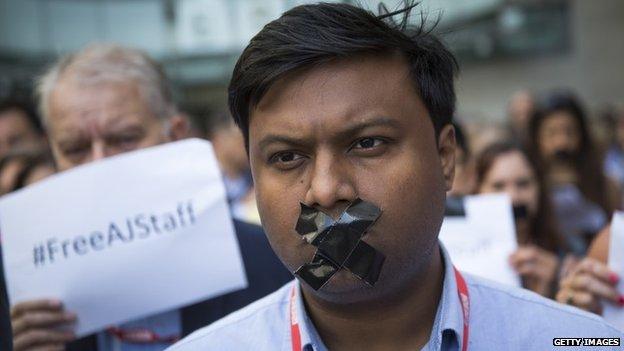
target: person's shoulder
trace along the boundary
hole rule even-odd
[[[233,221],[249,284],[249,288],[244,290],[243,294],[251,294],[252,299],[250,302],[267,295],[293,279],[292,275],[281,262],[271,247],[262,227],[257,225],[244,222],[237,220]]]
[[[235,231],[236,231],[237,235],[241,236],[257,238],[264,238],[264,232],[261,226],[236,219],[233,219],[233,223]]]
[[[262,350],[275,349],[274,341],[281,340],[280,336],[283,330],[277,326],[286,325],[286,319],[288,304],[288,294],[294,282],[290,282],[275,292],[221,319],[206,327],[199,329],[167,349],[167,351],[210,350],[245,350],[249,349]]]
[[[250,254],[254,256],[262,255],[262,259],[257,261],[262,261],[267,257],[276,258],[269,263],[274,263],[279,262],[272,249],[264,232],[263,228],[257,225],[234,219],[233,222],[236,236],[243,254]]]
[[[607,323],[600,316],[548,299],[528,290],[505,285],[472,275],[466,273],[469,288],[471,311],[471,320],[475,319],[476,323],[482,322],[490,324],[493,322],[501,328],[510,327],[517,336],[524,333],[528,336],[536,334],[546,334],[552,337],[563,337],[567,335],[595,337],[623,337],[623,333]]]

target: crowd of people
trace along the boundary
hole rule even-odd
[[[569,89],[558,89],[540,94],[525,91],[518,92],[510,98],[506,123],[501,125],[495,138],[473,142],[480,150],[472,153],[464,130],[459,133],[457,157],[460,167],[450,196],[503,192],[508,194],[512,202],[519,249],[510,258],[510,264],[522,278],[523,286],[544,296],[594,312],[599,314],[602,299],[607,299],[617,305],[624,306],[624,297],[613,288],[620,278],[607,268],[608,225],[614,212],[622,209],[622,179],[618,176],[624,169],[624,159],[619,157],[624,144],[618,128],[620,121],[624,121],[624,112],[611,108],[608,115],[589,116],[581,100]],[[480,139],[479,133],[474,131],[470,138]],[[610,134],[599,129],[609,126]],[[471,121],[464,121],[470,131]],[[456,124],[456,128],[463,130],[462,125]]]
[[[289,240],[270,237],[289,222],[281,217],[293,211],[278,206],[282,198],[296,196],[299,182],[295,175],[309,157],[286,149],[267,158],[257,141],[268,129],[285,128],[293,135],[319,138],[316,164],[308,163],[309,176],[301,178],[309,187],[295,203],[303,202],[330,210],[367,192],[374,194],[372,182],[381,181],[387,195],[413,193],[420,196],[428,192],[401,178],[430,179],[432,189],[446,188],[447,197],[506,192],[512,201],[518,248],[509,258],[509,264],[520,275],[523,287],[560,304],[571,305],[599,315],[605,302],[624,307],[624,295],[615,288],[620,278],[608,268],[609,222],[614,211],[622,208],[624,180],[624,111],[611,108],[605,116],[590,114],[573,89],[541,92],[520,91],[509,98],[508,113],[492,138],[481,135],[478,121],[456,119],[450,128],[454,106],[453,60],[431,33],[422,30],[407,43],[399,30],[349,6],[324,4],[295,8],[263,30],[241,56],[230,85],[230,113],[219,111],[193,119],[174,102],[166,76],[159,66],[142,51],[109,44],[93,44],[58,61],[39,79],[34,101],[21,101],[8,97],[0,105],[0,194],[9,194],[56,173],[111,156],[197,135],[212,141],[222,173],[249,282],[248,288],[174,311],[129,322],[80,340],[61,327],[73,324],[77,317],[54,297],[17,303],[10,308],[11,330],[0,331],[0,339],[13,344],[14,350],[161,350],[196,330],[280,288],[292,279],[294,253],[285,248]],[[342,162],[335,150],[350,134],[330,131],[354,121],[331,119],[344,112],[336,99],[356,103],[345,115],[377,110],[412,99],[414,94],[423,102],[403,107],[429,116],[417,123],[432,125],[430,135],[418,135],[419,141],[405,142],[405,148],[425,148],[424,143],[438,143],[435,157],[423,154],[417,161],[401,161],[402,167],[426,167],[417,162],[442,162],[440,180],[387,165],[383,172],[377,165],[379,154],[397,155],[406,133],[386,119],[360,128],[374,130],[371,137],[358,139],[348,150],[352,158]],[[306,335],[312,345],[323,344],[338,349],[345,347],[327,327],[346,328],[329,311],[323,300],[336,304],[342,281],[335,290],[317,296],[304,290],[309,318],[300,323],[316,323],[319,335]],[[236,332],[223,323],[186,342],[178,349],[203,349],[202,342],[213,342],[225,349],[237,342]],[[426,60],[408,62],[425,76],[434,68],[441,72],[414,79],[423,91],[394,86],[393,77],[404,76],[405,61],[392,52],[411,58],[421,55],[433,55]],[[270,329],[273,316],[257,317],[258,308],[230,321],[232,325]],[[435,232],[435,222],[410,226],[384,221],[380,223],[399,232],[419,229]],[[414,265],[414,274],[421,278],[427,275],[411,260],[396,262],[388,252],[388,269]],[[389,296],[412,276],[401,271],[405,278],[396,284],[386,276],[379,282],[389,287],[380,296]],[[324,43],[304,37],[318,29],[337,42]],[[366,178],[360,190],[350,182],[358,177],[345,170],[353,165]],[[351,85],[372,80],[378,81],[380,86],[354,90]],[[361,35],[362,45],[334,39],[340,36]],[[4,283],[0,280],[2,305],[9,308]],[[312,151],[313,141],[288,146]],[[353,306],[373,296],[353,294]],[[442,255],[442,272],[451,273],[446,256]],[[429,211],[412,204],[404,208],[428,212],[436,209],[435,201]],[[326,118],[318,125],[308,119],[321,114]],[[418,239],[414,245],[435,247],[432,242]],[[247,330],[246,340],[266,332]],[[401,244],[377,244],[383,249],[397,249]],[[394,207],[387,202],[383,210],[391,217]],[[286,196],[280,182],[294,189]],[[229,341],[216,341],[215,331]],[[378,139],[374,133],[396,135]],[[260,225],[260,212],[269,242]],[[253,178],[248,156],[255,165]],[[556,336],[575,336],[560,331]],[[388,173],[400,178],[386,180]],[[477,338],[474,345],[487,345]],[[436,67],[421,68],[423,62]],[[601,125],[607,133],[596,132]],[[448,94],[437,99],[432,94]],[[454,158],[454,174],[449,162]]]

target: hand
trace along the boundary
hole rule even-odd
[[[13,334],[14,351],[49,351],[64,350],[66,343],[75,339],[74,333],[58,329],[76,321],[75,314],[65,312],[61,302],[54,300],[34,300],[16,304],[11,309],[11,319]]]
[[[617,275],[608,269],[606,265],[592,258],[585,258],[571,270],[570,274],[562,279],[560,285],[560,289],[556,296],[557,301],[575,306],[594,313],[600,314],[602,312],[601,299],[610,301],[620,306],[624,306],[624,296],[620,295],[615,287],[619,279]]]
[[[526,287],[531,290],[546,297],[550,297],[554,294],[552,285],[556,282],[559,265],[559,259],[555,254],[533,245],[526,245],[519,248],[509,257],[510,263],[517,273],[524,279]]]

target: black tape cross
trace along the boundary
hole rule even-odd
[[[528,207],[524,204],[520,204],[518,205],[514,205],[513,208],[513,212],[514,218],[515,220],[522,219],[526,219],[528,216]]]
[[[371,286],[375,285],[386,257],[361,239],[368,229],[381,216],[381,210],[373,204],[359,199],[353,201],[336,222],[327,214],[301,203],[301,213],[295,229],[309,243],[318,248],[311,262],[303,265],[296,270],[294,274],[298,276],[314,289],[319,290],[340,268],[345,268]]]

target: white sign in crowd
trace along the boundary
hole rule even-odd
[[[464,203],[465,215],[445,217],[442,226],[439,237],[447,250],[455,266],[460,270],[513,286],[520,286],[520,279],[509,264],[509,257],[518,248],[511,202],[507,195],[499,194],[464,196]]]
[[[69,170],[0,199],[0,226],[8,294],[11,305],[23,301],[42,298],[60,299],[69,311],[77,312],[76,335],[83,336],[111,325],[176,308],[245,287],[247,283],[241,256],[229,212],[220,172],[210,142],[191,139],[116,156]]]

